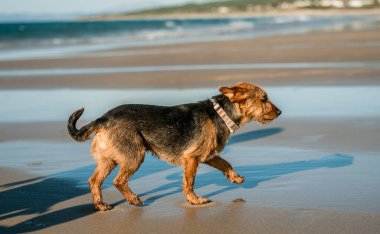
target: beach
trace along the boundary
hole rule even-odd
[[[248,34],[235,38],[227,37],[196,41],[179,41],[155,45],[151,43],[130,47],[109,48],[72,54],[29,57],[0,58],[0,104],[2,108],[0,119],[0,233],[36,232],[41,233],[96,232],[179,233],[378,233],[380,229],[380,145],[380,127],[378,123],[380,112],[380,19],[371,17],[371,21],[343,23],[288,33],[263,33],[258,36]],[[136,103],[160,105],[174,105],[204,100],[218,93],[218,87],[231,85],[242,81],[257,84],[268,92],[269,98],[283,111],[281,117],[269,125],[247,124],[233,134],[222,156],[229,161],[238,173],[245,177],[245,183],[238,185],[229,183],[221,173],[205,165],[201,166],[196,177],[195,190],[198,195],[209,198],[214,202],[201,206],[192,206],[186,203],[181,190],[182,170],[147,154],[144,163],[131,180],[131,189],[139,195],[144,203],[142,207],[130,206],[112,184],[117,168],[103,184],[104,200],[116,207],[109,212],[95,212],[87,182],[94,168],[94,162],[89,154],[90,142],[80,143],[73,141],[67,133],[66,122],[69,114],[84,106],[86,111],[77,125],[88,123],[115,106],[127,103]]]

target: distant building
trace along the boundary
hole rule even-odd
[[[219,12],[217,13],[225,14],[230,12],[230,8],[225,6],[220,6],[222,7],[218,7],[217,11]]]
[[[370,6],[379,6],[380,4],[380,0],[297,0],[295,1],[281,6],[281,8],[285,8],[289,9],[294,8],[303,8],[314,7],[335,8],[342,8],[346,7],[351,8],[358,8]]]

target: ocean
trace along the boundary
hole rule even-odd
[[[106,21],[74,21],[50,22],[0,23],[0,60],[12,60],[40,58],[75,56],[79,54],[90,53],[119,48],[191,42],[245,38],[250,38],[281,34],[302,32],[327,28],[339,30],[348,26],[363,27],[370,25],[374,20],[375,16],[314,16],[292,16],[244,17],[184,19],[149,19]]]

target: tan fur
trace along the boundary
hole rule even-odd
[[[140,157],[137,157],[137,160],[132,160],[112,145],[114,145],[107,131],[103,130],[97,133],[93,141],[91,151],[90,151],[94,159],[97,163],[97,166],[93,175],[89,180],[89,184],[93,195],[93,200],[95,207],[99,210],[110,210],[112,207],[102,202],[102,195],[100,191],[100,188],[106,176],[113,170],[117,164],[120,167],[119,172],[113,182],[115,186],[124,196],[126,200],[135,205],[139,205],[143,203],[140,200],[129,188],[128,184],[130,176],[136,172],[143,161],[145,151],[137,152]]]
[[[122,121],[120,120],[108,121],[104,125],[93,122],[79,130],[74,127],[77,120],[83,112],[83,108],[73,113],[69,120],[68,126],[69,132],[73,138],[79,141],[85,141],[91,134],[95,134],[90,152],[97,164],[94,172],[88,182],[92,193],[95,208],[104,211],[113,208],[102,201],[101,186],[105,179],[114,168],[119,164],[120,169],[113,182],[115,186],[123,195],[128,202],[134,205],[141,205],[142,203],[138,196],[132,192],[128,185],[130,177],[137,171],[144,160],[145,153],[148,149],[165,161],[175,165],[182,165],[184,169],[183,182],[183,192],[187,200],[192,204],[203,204],[209,202],[206,198],[198,197],[194,191],[195,176],[200,163],[205,163],[219,170],[226,176],[228,180],[234,183],[241,183],[245,180],[235,172],[230,164],[219,156],[219,152],[223,150],[226,141],[230,133],[227,130],[223,132],[223,136],[217,139],[222,127],[216,124],[217,120],[203,116],[198,127],[191,139],[187,141],[185,149],[179,148],[181,153],[177,155],[169,155],[171,151],[167,151],[156,147],[150,147],[147,142],[128,119]],[[240,119],[239,126],[254,120],[265,124],[276,118],[281,112],[269,101],[266,93],[260,87],[247,83],[239,83],[234,86],[220,88],[220,92],[224,95],[231,101],[230,105],[233,110],[233,114],[236,119]],[[187,107],[180,106],[184,112]],[[121,129],[126,129],[126,131],[117,131]],[[219,95],[227,101],[226,97]],[[222,141],[224,142],[218,145]]]
[[[223,87],[219,90],[232,101],[241,111],[241,115],[242,119],[241,124],[242,125],[251,121],[255,120],[263,124],[267,124],[273,120],[278,116],[277,109],[269,99],[265,91],[259,87],[248,83],[239,83],[232,87]]]
[[[223,173],[227,178],[229,180],[234,183],[242,183],[244,180],[244,178],[240,176],[235,172],[230,164],[219,156],[216,156],[206,162],[205,163],[216,168],[223,172]]]

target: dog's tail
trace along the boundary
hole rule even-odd
[[[96,131],[96,126],[95,128],[96,122],[94,121],[84,126],[78,130],[76,127],[77,120],[80,118],[84,111],[84,108],[81,108],[70,115],[67,125],[67,128],[70,135],[74,140],[81,142],[83,142],[89,139],[94,132]]]

